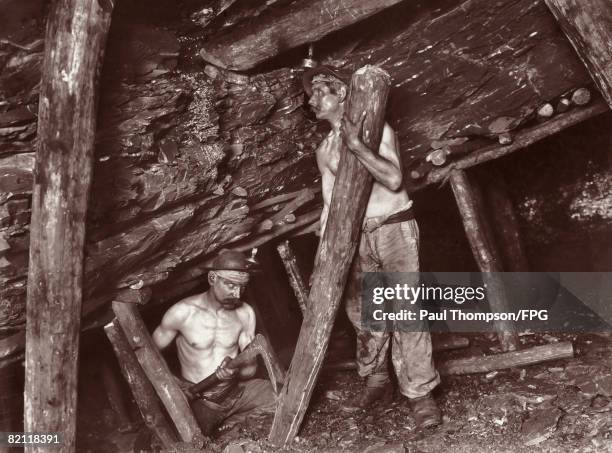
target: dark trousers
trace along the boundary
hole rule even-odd
[[[204,435],[209,435],[215,428],[228,419],[237,420],[251,415],[262,414],[274,414],[276,402],[271,383],[267,380],[261,379],[252,379],[240,382],[221,392],[221,397],[209,396],[204,396],[191,401],[191,407]]]

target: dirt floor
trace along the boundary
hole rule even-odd
[[[527,450],[547,452],[612,452],[612,336],[608,334],[527,334],[520,337],[524,347],[558,341],[573,341],[576,358],[486,374],[445,377],[436,395],[444,416],[444,423],[440,427],[422,432],[417,431],[406,399],[397,394],[367,411],[348,412],[342,409],[342,401],[359,392],[361,383],[354,371],[329,373],[321,377],[303,428],[286,452],[361,452],[365,453],[424,452],[522,452]],[[81,407],[78,452],[134,452],[134,444],[147,445],[145,431],[137,422],[130,432],[119,433],[116,419],[107,404],[93,408],[93,401]],[[275,450],[266,440],[272,417],[251,419],[245,424],[221,427],[206,451],[230,453],[261,453]],[[437,354],[436,360],[500,352],[492,335],[469,335],[470,348]],[[134,420],[139,418],[133,410]]]

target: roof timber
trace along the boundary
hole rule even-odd
[[[425,179],[425,185],[428,185],[445,181],[453,170],[464,169],[484,163],[507,155],[519,150],[525,149],[534,144],[567,128],[609,111],[608,106],[600,99],[587,107],[560,115],[544,123],[539,124],[533,127],[523,129],[515,136],[512,144],[506,145],[497,144],[484,147],[446,166],[435,169],[429,172]]]
[[[576,0],[544,0],[559,23],[567,37],[588,69],[608,104],[612,109],[612,2],[605,0],[593,0],[588,2]]]
[[[252,69],[258,64],[288,50],[307,43],[314,42],[333,32],[362,20],[384,9],[400,2],[402,0],[347,0],[340,2],[336,0],[316,0],[306,1],[298,0],[282,6],[280,8],[264,12],[255,22],[249,21],[233,28],[224,34],[212,38],[203,45],[200,54],[205,60],[223,68],[241,71]]]

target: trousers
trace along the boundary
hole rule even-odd
[[[276,406],[276,398],[270,381],[263,379],[251,379],[234,384],[222,383],[216,388],[212,389],[202,397],[197,398],[190,403],[195,417],[202,430],[204,435],[210,435],[215,428],[228,419],[235,420],[251,415],[268,414],[273,414]],[[222,395],[215,398],[215,394]]]
[[[361,321],[361,303],[360,296],[362,272],[411,272],[415,282],[407,282],[404,275],[401,282],[418,286],[419,256],[419,231],[417,223],[414,219],[398,223],[384,224],[385,217],[372,217],[365,220],[357,254],[352,265],[345,294],[346,310],[348,317],[355,329],[357,340],[357,358],[358,372],[361,377],[367,377],[367,386],[379,386],[389,381],[388,353],[391,348],[391,359],[401,394],[411,399],[424,396],[441,382],[433,362],[431,336],[425,325],[419,331],[407,332],[397,329],[378,332],[363,327]],[[395,282],[386,280],[385,285],[394,286]],[[389,280],[394,280],[390,275]]]

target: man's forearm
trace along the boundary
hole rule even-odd
[[[376,154],[361,142],[360,144],[354,144],[350,149],[357,158],[374,178],[378,182],[390,190],[395,191],[401,187],[402,178],[401,171],[390,161]]]

